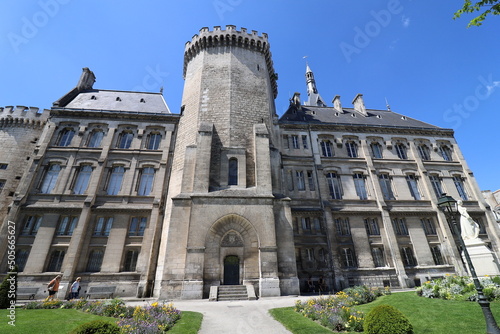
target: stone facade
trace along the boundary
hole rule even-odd
[[[319,94],[311,68],[305,67],[309,101],[301,102],[298,92],[291,100],[289,108],[280,119],[275,111],[276,79],[267,35],[229,27],[202,28],[185,47],[184,60],[185,84],[180,115],[171,114],[161,94],[93,89],[95,75],[85,67],[77,86],[53,104],[49,118],[40,123],[36,143],[29,137],[19,148],[5,127],[0,128],[0,138],[14,150],[26,150],[22,159],[34,152],[16,172],[24,175],[19,184],[8,185],[15,196],[8,197],[2,192],[4,229],[8,220],[16,223],[17,259],[20,266],[20,286],[40,286],[59,273],[65,283],[80,275],[84,292],[89,286],[116,285],[116,296],[198,299],[208,297],[212,286],[232,284],[252,285],[260,297],[306,292],[306,280],[325,278],[329,292],[358,284],[380,286],[411,287],[426,279],[465,271],[448,224],[436,205],[438,196],[444,192],[463,201],[472,217],[482,226],[480,237],[498,257],[498,227],[454,138],[452,129],[443,129],[391,111],[365,108],[361,93],[354,98],[352,108],[343,107],[337,95],[329,108]],[[6,272],[6,232],[0,238],[1,271]]]

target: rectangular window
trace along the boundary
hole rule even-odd
[[[442,156],[445,161],[452,161],[452,156],[450,148],[447,146],[443,145],[441,146],[440,147],[440,151]]]
[[[384,199],[389,200],[394,200],[395,198],[392,190],[391,179],[389,175],[387,174],[380,174],[379,177],[379,181],[382,193],[383,193]]]
[[[150,150],[158,150],[162,137],[163,136],[159,133],[153,132],[155,133],[150,133],[147,138],[146,148]]]
[[[99,217],[96,222],[96,223],[93,234],[95,236],[109,236],[110,230],[111,230],[114,218],[112,217]]]
[[[309,217],[302,217],[301,220],[302,225],[302,229],[305,234],[311,234],[311,221]]]
[[[330,194],[332,198],[333,199],[342,199],[342,190],[340,178],[337,173],[327,173],[326,177],[329,188]]]
[[[420,200],[421,198],[418,188],[417,182],[417,178],[415,175],[411,174],[409,175],[407,175],[406,178],[407,184],[412,197],[416,200]]]
[[[292,147],[295,149],[299,149],[299,140],[297,135],[293,135],[291,136],[292,140]]]
[[[443,195],[443,190],[442,190],[440,178],[436,175],[430,175],[429,178],[433,189],[437,198],[441,197],[442,193]]]
[[[372,143],[371,146],[372,154],[373,158],[379,159],[383,158],[382,152],[382,148],[380,144],[378,143]]]
[[[78,217],[72,216],[62,216],[59,222],[58,229],[57,227],[56,235],[58,235],[71,236],[78,222]]]
[[[296,171],[297,186],[297,190],[301,191],[305,190],[305,185],[304,172],[302,171]]]
[[[356,267],[356,261],[355,257],[354,252],[351,248],[342,248],[341,251],[341,257],[343,266],[347,268],[352,267]]]
[[[350,230],[350,226],[348,218],[336,218],[338,219],[334,219],[336,230],[338,236],[349,236],[351,235]]]
[[[0,180],[0,192],[2,191],[5,186],[6,182],[6,180]]]
[[[425,145],[418,145],[417,148],[418,151],[421,159],[426,161],[430,160],[430,153],[429,148]]]
[[[125,257],[124,270],[126,272],[131,272],[136,271],[137,259],[138,259],[139,251],[137,250],[128,250]]]
[[[403,144],[395,144],[396,152],[399,158],[405,160],[407,159],[407,150],[405,145]]]
[[[147,217],[132,217],[130,225],[128,235],[131,236],[143,236],[146,228],[147,222]]]
[[[366,218],[365,220],[364,218],[365,227],[368,235],[380,235],[380,232],[378,222],[376,218]]]
[[[89,137],[88,144],[87,142],[87,147],[91,148],[95,148],[99,147],[104,136],[104,132],[99,130],[94,130],[96,131],[92,131]]]
[[[18,267],[18,272],[22,272],[23,271],[27,261],[29,254],[30,251],[27,249],[18,249],[16,252],[16,264]]]
[[[106,189],[108,195],[117,195],[119,192],[121,188],[123,178],[125,170],[123,166],[116,166],[111,169],[111,170],[108,182]]]
[[[433,220],[428,218],[422,218],[421,221],[422,226],[426,235],[435,235],[437,234],[435,226]]]
[[[117,143],[116,148],[124,149],[128,149],[132,146],[131,145],[134,135],[131,131],[124,131],[119,135]]]
[[[312,171],[307,171],[307,175],[309,188],[310,191],[315,191],[315,183],[313,175],[314,175]]]
[[[103,259],[104,251],[99,249],[95,249],[90,252],[88,260],[87,265],[86,271],[89,272],[100,272],[100,271],[102,264]]]
[[[55,250],[51,253],[46,272],[60,272],[63,261],[64,260],[65,252],[64,250]]]
[[[364,175],[361,173],[355,173],[353,176],[354,183],[356,191],[357,196],[362,200],[366,200],[367,199],[367,195],[365,179]]]
[[[46,171],[40,188],[40,192],[44,194],[48,194],[51,193],[55,186],[60,172],[61,168],[59,164],[50,164],[52,165],[48,166]]]
[[[36,235],[42,221],[42,216],[27,216],[23,228],[21,232],[21,235]]]
[[[385,267],[385,262],[383,252],[383,248],[375,247],[376,248],[372,248],[372,255],[375,267]]]
[[[155,171],[153,167],[144,167],[141,172],[139,176],[139,179],[138,188],[137,192],[139,196],[147,196],[150,194],[153,187],[153,183],[155,174]]]
[[[393,221],[393,225],[396,235],[404,236],[408,236],[409,234],[407,227],[406,222],[404,218],[394,218]]]
[[[8,164],[0,163],[0,170],[6,170],[8,166]]]
[[[73,190],[74,194],[84,194],[87,189],[91,176],[93,170],[91,165],[83,165],[78,168],[74,186],[73,185]]]
[[[456,188],[462,200],[468,200],[468,197],[464,186],[463,179],[459,176],[455,175],[457,176],[453,176],[453,180]]]
[[[409,247],[403,247],[401,250],[401,254],[403,263],[404,265],[409,267],[414,266],[416,266],[416,261],[414,257],[413,250]]]
[[[351,141],[347,142],[346,141],[345,147],[346,145],[347,154],[349,157],[354,158],[358,157],[358,155],[357,144]]]
[[[320,142],[322,156],[327,157],[332,157],[333,155],[333,151],[331,142],[326,140],[324,140]]]
[[[303,134],[302,139],[303,148],[306,149],[308,148],[308,142],[307,137],[308,136],[304,135]]]
[[[60,132],[59,137],[57,141],[57,146],[59,146],[66,147],[70,145],[75,132],[73,129],[69,128],[65,129],[64,129]]]
[[[437,265],[443,265],[444,263],[439,246],[433,246],[435,247],[431,247],[431,250],[434,262]]]

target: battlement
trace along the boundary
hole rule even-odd
[[[246,28],[242,28],[238,31],[234,25],[227,25],[226,30],[222,30],[220,26],[215,26],[211,32],[207,26],[200,29],[199,34],[194,35],[191,41],[186,42],[185,46],[183,76],[185,77],[188,62],[195,57],[200,51],[213,47],[217,47],[226,46],[243,48],[263,53],[264,54],[275,98],[277,95],[277,84],[276,82],[277,76],[274,70],[267,33],[262,33],[260,36],[257,31],[253,30],[249,34]]]
[[[49,116],[50,110],[45,109],[41,110],[37,107],[15,106],[7,106],[3,107],[0,107],[0,127],[11,127],[15,126],[24,127],[43,127],[47,121]]]

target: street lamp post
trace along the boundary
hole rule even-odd
[[[438,201],[438,206],[444,213],[448,222],[452,225],[453,231],[456,235],[466,261],[476,289],[478,294],[478,302],[481,307],[486,323],[487,334],[500,334],[500,330],[491,311],[489,302],[483,293],[483,289],[476,274],[474,267],[464,241],[462,237],[455,218],[457,213],[456,202],[453,197],[442,194]]]

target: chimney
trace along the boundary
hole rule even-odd
[[[297,109],[300,108],[301,104],[300,97],[300,93],[296,92],[295,92],[291,100],[290,99],[291,104],[295,106]]]
[[[334,109],[341,113],[343,112],[342,105],[340,100],[340,96],[338,95],[337,95],[333,98],[332,102]]]
[[[357,94],[355,98],[353,99],[352,104],[354,105],[354,109],[358,112],[365,116],[368,116],[368,114],[366,111],[366,110],[362,94]]]
[[[77,86],[78,91],[88,90],[93,88],[93,84],[96,80],[96,78],[94,74],[89,68],[85,67],[78,83]]]

